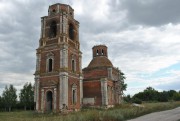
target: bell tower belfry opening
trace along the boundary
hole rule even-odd
[[[83,93],[82,86],[82,80],[81,57],[82,54],[80,50],[79,31],[79,22],[74,19],[74,10],[69,5],[57,3],[49,6],[48,12],[48,16],[41,17],[41,33],[39,41],[39,46],[36,53],[36,61],[35,82],[35,98],[34,100],[36,104],[36,110],[39,112],[44,112],[48,111],[59,112],[65,109],[70,110],[79,110],[81,106],[82,102]]]

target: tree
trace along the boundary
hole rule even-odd
[[[130,95],[128,95],[124,97],[124,101],[130,103],[131,101],[132,100]]]
[[[142,92],[140,92],[134,95],[133,98],[137,98],[142,100],[143,101],[158,101],[159,92],[152,88],[153,87],[148,87]]]
[[[174,93],[173,98],[174,101],[180,101],[180,93],[176,92],[178,93]]]
[[[34,94],[33,87],[30,82],[29,84],[27,83],[22,87],[24,88],[20,90],[19,99],[20,97],[20,102],[24,107],[25,111],[27,108],[27,106],[30,110],[31,108],[34,104]]]
[[[0,110],[2,110],[3,103],[2,102],[2,97],[0,95]]]
[[[173,98],[174,94],[178,93],[174,90],[169,90],[171,91],[168,91],[169,100],[173,100]]]
[[[14,85],[10,85],[9,87],[6,86],[4,91],[3,92],[2,96],[3,100],[3,101],[5,108],[8,108],[9,112],[13,109],[12,108],[16,103],[17,96],[16,93],[16,89],[12,86]]]
[[[121,89],[122,91],[126,91],[127,85],[128,84],[124,83],[125,78],[126,79],[125,75],[121,70],[119,74],[120,74],[121,85]]]
[[[148,101],[158,101],[159,92],[155,90],[155,89],[151,87],[147,87],[144,91],[145,95],[145,97],[147,100]]]
[[[144,92],[140,92],[136,94],[133,96],[133,99],[137,98],[142,100],[143,101],[147,100],[146,99],[145,94]]]
[[[163,102],[167,102],[169,98],[168,92],[166,91],[162,91],[164,92],[159,92],[159,94],[158,101]]]

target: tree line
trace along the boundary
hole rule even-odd
[[[140,92],[131,97],[130,95],[125,96],[124,99],[125,102],[136,103],[141,104],[143,102],[161,102],[176,101],[180,101],[180,91],[178,92],[174,90],[165,91],[161,92],[159,92],[153,88],[152,87],[148,87],[142,92]]]
[[[24,88],[20,90],[19,97],[19,102],[18,100],[17,89],[12,85],[6,86],[2,94],[2,96],[0,96],[0,111],[9,111],[9,112],[13,109],[22,109],[26,110],[29,109],[29,110],[33,109],[34,105],[34,87],[31,83],[27,83],[22,87]]]
[[[0,96],[0,111],[9,111],[9,112],[13,109],[20,110],[24,109],[25,110],[30,110],[34,109],[34,86],[30,83],[26,83],[20,91],[19,96],[19,100],[17,100],[18,97],[16,93],[17,91],[17,89],[12,85],[6,86],[2,94],[2,96]],[[178,92],[174,90],[159,92],[153,88],[152,87],[148,87],[143,91],[138,93],[131,97],[132,96],[128,95],[124,97],[124,101],[130,103],[136,103],[140,104],[143,102],[161,102],[176,101],[180,101],[180,91]],[[125,83],[125,87],[124,91],[125,90],[127,86]]]

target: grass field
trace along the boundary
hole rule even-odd
[[[133,107],[133,106],[129,104],[125,104],[119,105],[113,108],[105,110],[99,109],[81,109],[83,110],[79,112],[75,112],[67,115],[55,114],[49,113],[51,114],[38,114],[33,111],[26,111],[6,112],[0,112],[0,121],[124,121],[127,119],[135,118],[136,117],[153,112],[171,109],[175,108],[180,106],[180,102],[170,102],[166,103],[148,103],[142,104],[145,106],[143,107]]]

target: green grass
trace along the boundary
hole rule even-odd
[[[55,114],[49,113],[51,114],[40,114],[36,113],[33,111],[26,111],[6,112],[0,112],[0,121],[124,121],[128,119],[134,118],[139,116],[153,112],[154,112],[171,109],[175,108],[180,106],[180,102],[170,102],[166,103],[146,103],[142,104],[146,107],[142,108],[138,107],[133,107],[132,105],[128,104],[117,105],[116,107],[109,109],[105,110],[99,109],[90,109],[86,108],[81,110],[83,111],[71,113],[67,115]]]

